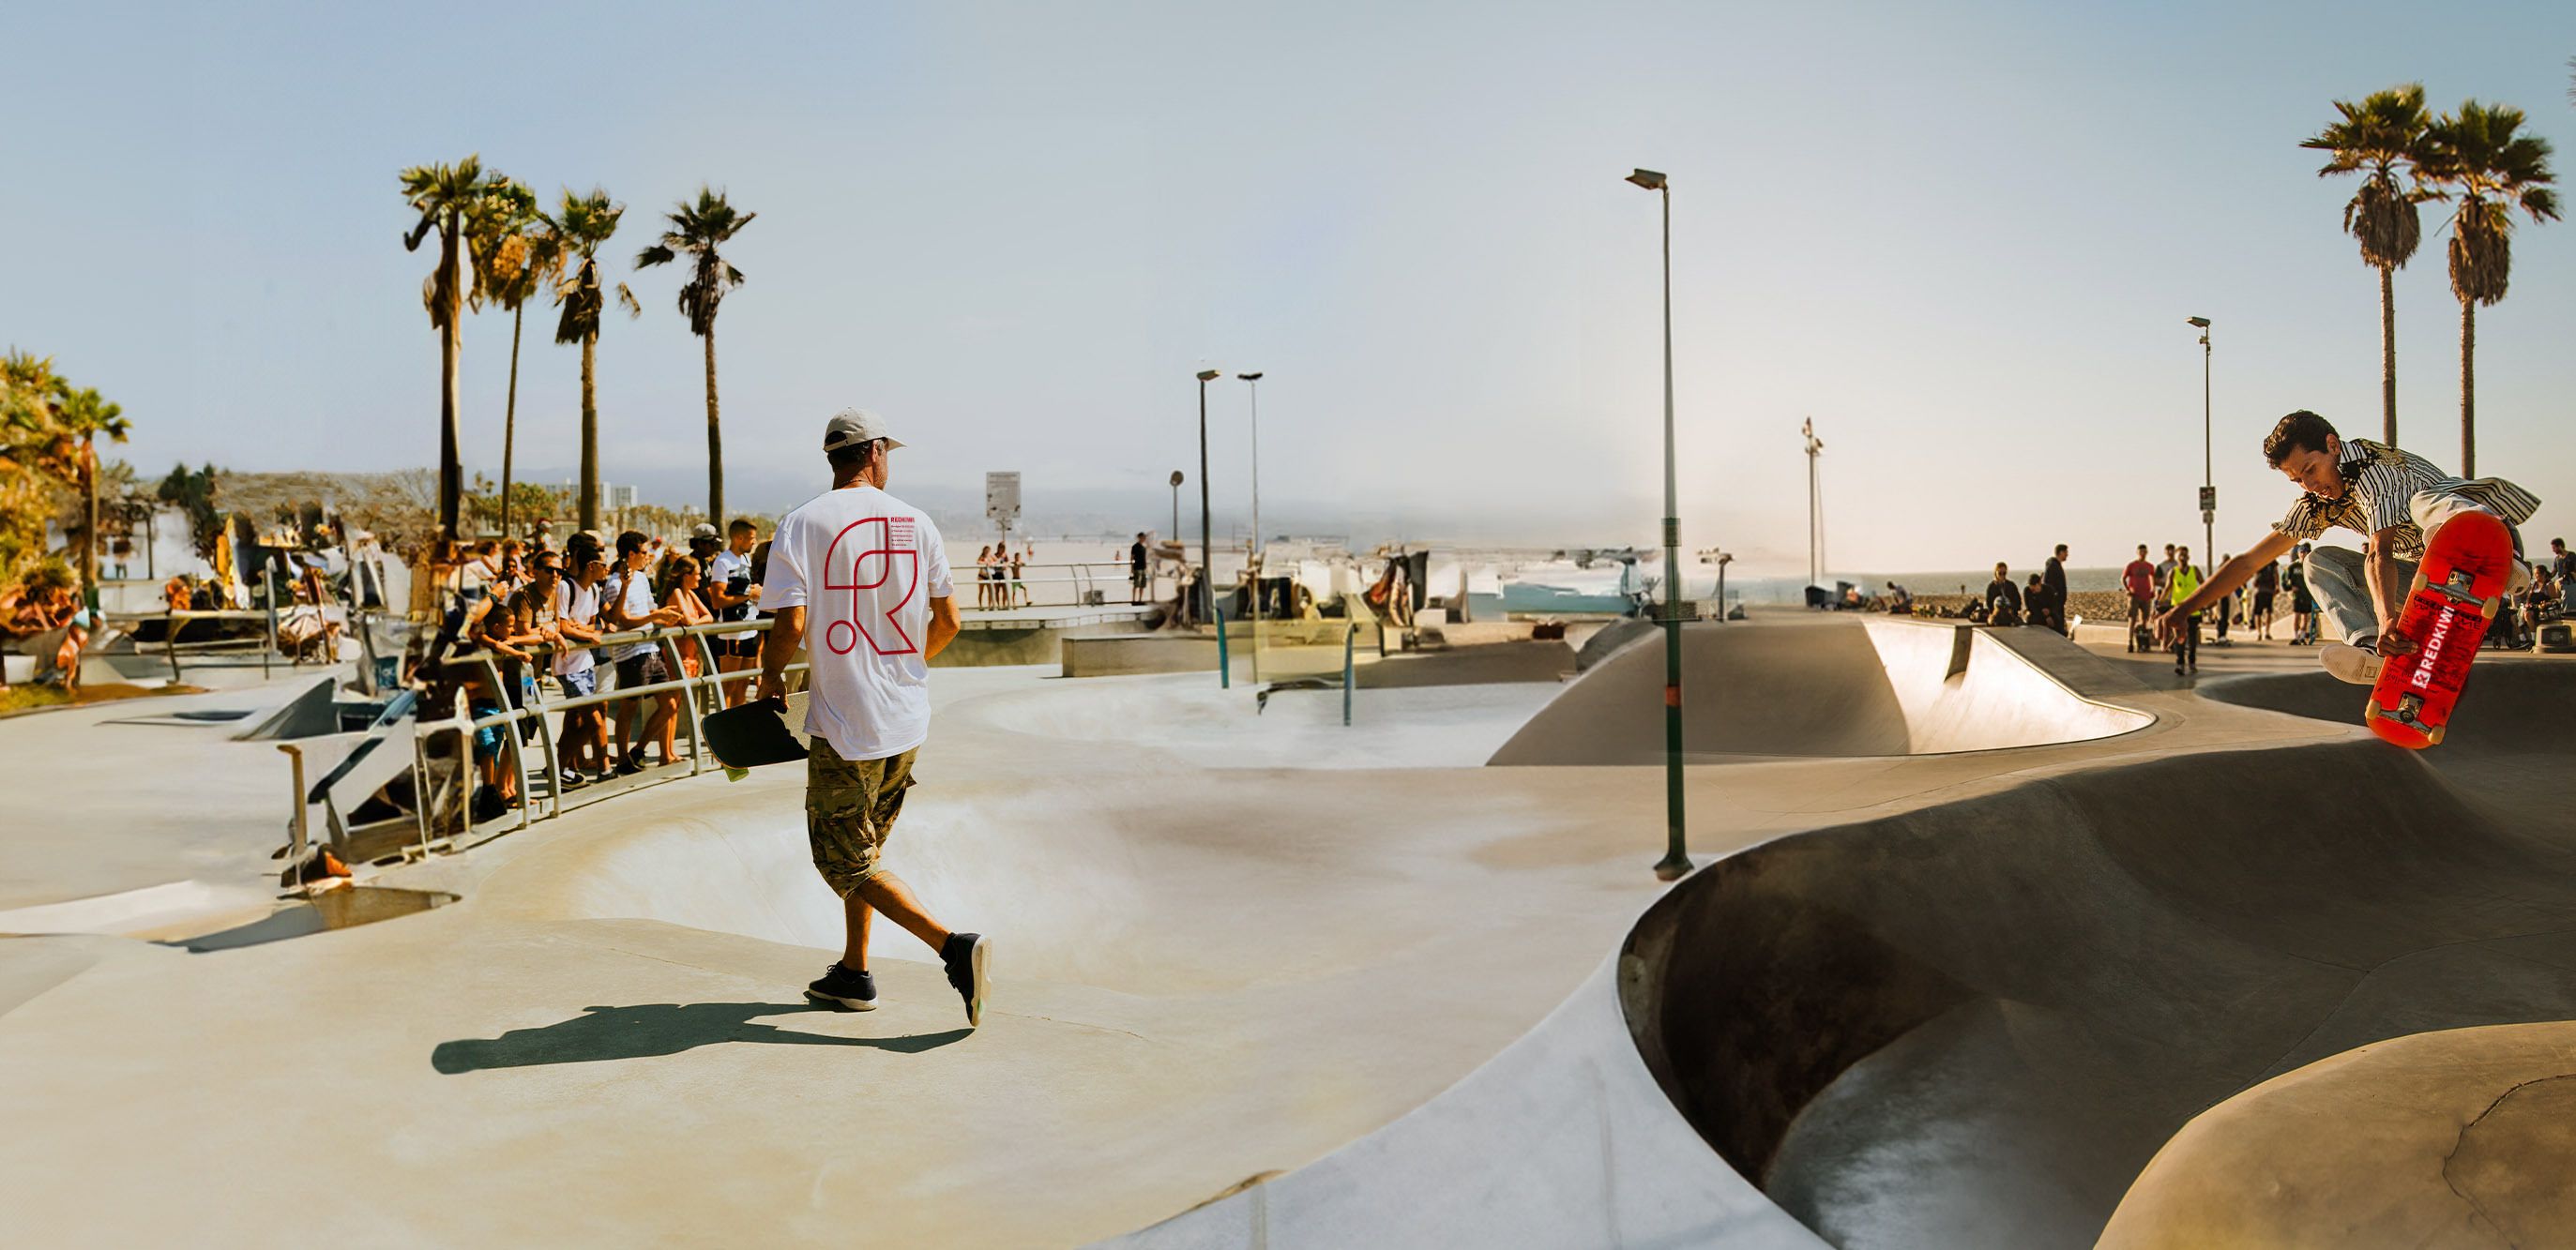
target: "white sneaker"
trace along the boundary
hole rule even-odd
[[[2339,642],[2323,645],[2318,653],[2325,669],[2338,680],[2357,685],[2374,685],[2382,667],[2382,658],[2372,649]]]

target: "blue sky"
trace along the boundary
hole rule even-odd
[[[731,252],[751,281],[724,306],[718,341],[734,502],[778,507],[812,484],[820,419],[848,402],[878,408],[908,433],[897,487],[963,497],[989,469],[1020,469],[1031,509],[1164,515],[1168,471],[1196,467],[1195,369],[1263,369],[1263,506],[1272,528],[1542,543],[1653,542],[1661,479],[1656,198],[1619,181],[1636,164],[1671,173],[1684,542],[1739,550],[1752,570],[1804,570],[1803,416],[1821,430],[1835,565],[1895,569],[2029,563],[2062,539],[2085,565],[2198,532],[2200,357],[2186,315],[2214,317],[2221,547],[2237,547],[2289,502],[2254,446],[2282,411],[2309,406],[2360,432],[2378,427],[2377,289],[2337,219],[2350,190],[2294,145],[2330,118],[2329,100],[2417,79],[2444,108],[2469,95],[2523,106],[2576,178],[2576,8],[2542,4],[1447,5],[617,6],[56,6],[15,16],[5,109],[0,340],[41,352],[127,406],[139,465],[384,469],[434,461],[437,360],[394,172],[471,152],[544,191],[601,184],[629,205],[619,269],[674,200],[710,180],[760,216]],[[2510,299],[2479,315],[2480,465],[2546,497],[2536,529],[2576,527],[2576,223],[2520,230]],[[599,351],[607,475],[678,499],[704,472],[700,364],[665,270],[629,275],[647,314],[608,326]],[[2399,276],[2400,424],[2409,446],[2457,462],[2457,324],[2433,209],[2425,252]],[[574,462],[577,358],[533,311],[522,363],[520,464],[559,472]],[[469,465],[497,472],[510,325],[489,313],[466,328],[464,428]],[[1243,387],[1229,381],[1211,403],[1218,526],[1241,519],[1249,478]]]

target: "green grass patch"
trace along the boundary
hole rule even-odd
[[[64,691],[59,686],[22,684],[0,689],[0,714],[60,705],[69,701]]]

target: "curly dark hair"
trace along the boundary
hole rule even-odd
[[[2263,441],[2263,451],[2268,464],[2278,469],[2289,456],[2300,450],[2326,451],[2328,439],[2338,434],[2326,419],[2312,411],[2298,410],[2285,415]]]

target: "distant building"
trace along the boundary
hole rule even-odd
[[[634,485],[615,486],[603,484],[603,500],[606,507],[619,510],[631,509],[639,506],[638,487]]]

